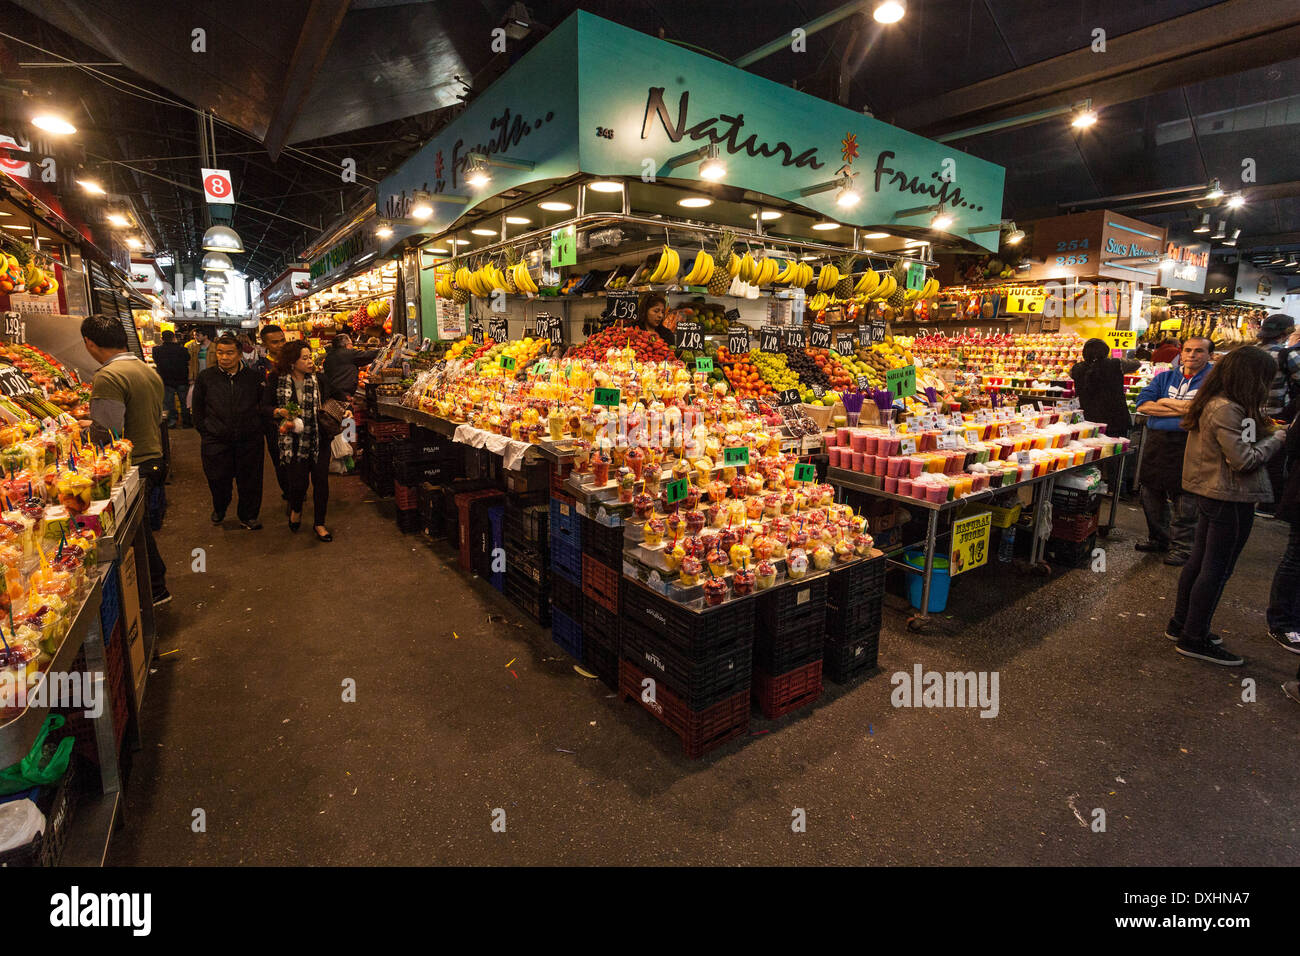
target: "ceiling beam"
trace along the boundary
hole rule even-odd
[[[263,142],[271,158],[276,159],[284,146],[350,5],[349,0],[312,0],[303,22],[295,48],[282,84],[282,94],[272,113]]]
[[[1097,108],[1138,99],[1166,90],[1300,56],[1300,4],[1263,0],[1226,0],[1207,8],[1107,40],[1106,53],[1095,53],[1088,47],[981,81],[914,105],[899,119],[909,129],[927,137],[1056,107],[1067,107],[1089,97]]]

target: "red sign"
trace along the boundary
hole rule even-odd
[[[233,191],[229,170],[202,168],[203,184],[206,199],[209,203],[226,204],[234,204]]]

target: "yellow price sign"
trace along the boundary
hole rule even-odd
[[[952,548],[950,556],[950,575],[954,576],[986,564],[988,559],[989,544],[992,513],[987,511],[954,522],[952,533]]]
[[[1047,295],[1044,287],[1034,286],[1012,287],[1006,291],[1003,309],[1006,313],[1027,314],[1042,314]]]
[[[1136,330],[1109,330],[1104,333],[1104,339],[1112,350],[1126,350],[1134,348],[1136,344],[1137,334]]]

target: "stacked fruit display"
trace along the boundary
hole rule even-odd
[[[48,295],[57,291],[58,283],[53,274],[38,266],[31,247],[19,243],[18,254],[0,253],[0,291],[23,293],[34,295]]]
[[[613,348],[621,349],[630,347],[635,351],[638,361],[657,362],[673,359],[673,349],[656,333],[646,330],[614,326],[610,326],[591,336],[580,346],[570,351],[570,357],[593,359],[604,355],[607,350]]]
[[[828,382],[829,387],[838,391],[842,391],[855,387],[855,379],[853,374],[844,363],[841,356],[830,350],[809,348],[807,352],[824,372]]]
[[[484,377],[514,376],[523,372],[550,348],[550,340],[545,338],[535,339],[529,337],[519,341],[496,343],[476,358],[480,360],[479,374]]]
[[[757,349],[752,349],[749,353],[749,361],[758,371],[763,381],[767,383],[774,392],[801,388],[798,374],[790,368],[787,355],[762,352]]]
[[[753,352],[735,356],[724,347],[720,347],[717,357],[723,368],[723,373],[738,398],[763,398],[774,394],[772,387],[764,380],[752,358]]]

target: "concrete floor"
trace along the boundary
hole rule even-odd
[[[1300,709],[1279,691],[1300,662],[1264,636],[1263,607],[1285,528],[1260,522],[1220,607],[1215,627],[1248,663],[1232,670],[1181,659],[1162,634],[1178,572],[1131,550],[1142,515],[1126,506],[1103,573],[1081,570],[1032,579],[991,567],[959,581],[937,633],[912,635],[895,598],[880,641],[880,674],[847,690],[832,684],[813,708],[772,723],[756,716],[749,735],[693,762],[683,758],[677,740],[634,704],[619,701],[599,682],[581,677],[543,631],[483,581],[462,576],[448,547],[398,533],[390,514],[355,477],[332,479],[331,545],[286,530],[269,467],[262,532],[213,527],[193,431],[172,432],[175,466],[167,525],[159,538],[175,600],[159,612],[160,651],[144,708],[144,750],[133,759],[124,826],[114,838],[109,862],[120,865],[345,864],[1294,864],[1300,844],[1296,821]],[[1001,713],[983,720],[975,710],[894,709],[890,674],[923,669],[998,671]],[[189,570],[193,548],[206,548],[206,572]],[[806,812],[806,833],[791,832],[796,807]],[[356,680],[356,703],[341,700],[346,678]],[[1242,702],[1245,678],[1255,681],[1257,701]],[[491,829],[496,807],[505,811],[505,833]],[[206,815],[206,833],[191,829],[196,808]],[[1091,829],[1096,809],[1105,810],[1105,832]]]

